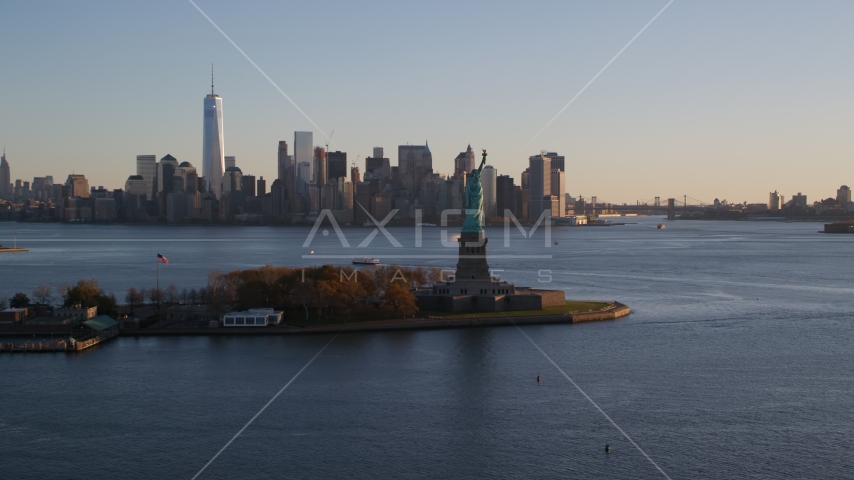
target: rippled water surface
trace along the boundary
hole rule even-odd
[[[505,249],[502,228],[489,228],[491,266],[515,284],[565,289],[569,298],[619,300],[632,307],[632,316],[614,322],[523,327],[524,332],[671,478],[851,478],[854,471],[854,319],[851,281],[853,236],[816,234],[820,224],[744,222],[669,222],[665,230],[654,229],[660,218],[627,220],[638,224],[606,228],[554,228],[547,243],[541,231],[528,240],[514,230]],[[660,478],[664,476],[515,327],[339,335],[198,478]],[[332,339],[331,335],[299,337],[122,337],[81,354],[0,354],[0,478],[191,478]],[[423,248],[415,248],[414,229],[388,229],[404,246],[395,249],[380,233],[367,248],[344,249],[332,230],[303,247],[309,228],[40,225],[0,223],[0,244],[10,244],[13,228],[30,253],[0,256],[0,297],[91,277],[121,298],[128,286],[153,287],[156,252],[168,256],[171,264],[160,269],[161,286],[202,287],[208,271],[286,264],[350,263],[331,255],[378,256],[386,263],[453,267],[455,250],[442,247],[440,228],[424,228]],[[354,248],[371,229],[343,229]]]

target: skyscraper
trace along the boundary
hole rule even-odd
[[[156,192],[156,183],[157,173],[156,155],[137,155],[136,159],[137,165],[136,171],[138,176],[141,176],[145,182],[145,194],[148,199],[153,200]]]
[[[398,171],[401,175],[414,174],[418,167],[432,169],[432,155],[427,145],[400,145],[398,148]]]
[[[336,151],[334,152],[327,152],[327,179],[335,179],[343,177],[347,178],[347,152]]]
[[[771,210],[780,210],[783,203],[783,199],[781,195],[776,191],[769,193],[769,199],[768,208]]]
[[[528,216],[529,220],[534,221],[539,218],[543,211],[551,208],[550,200],[548,206],[544,201],[544,196],[551,195],[551,159],[541,154],[529,157],[529,185],[530,191],[529,212]]]
[[[391,176],[391,170],[390,161],[388,158],[378,157],[367,157],[366,160],[365,177],[370,175],[375,177],[384,178]],[[382,154],[382,147],[374,147],[374,155],[378,154]]]
[[[279,219],[283,219],[288,213],[288,207],[287,203],[288,201],[287,188],[282,180],[278,179],[271,184],[271,209],[274,216]]]
[[[278,179],[284,181],[287,174],[287,167],[292,166],[290,162],[290,157],[288,154],[288,145],[286,141],[278,141],[278,153],[277,157],[278,173]]]
[[[564,217],[566,209],[565,175],[564,171],[556,167],[553,162],[551,172],[551,178],[550,183],[551,189],[550,194],[558,197],[558,207],[557,211],[552,211],[552,217]]]
[[[242,173],[239,167],[230,167],[223,173],[223,181],[221,186],[222,194],[221,210],[227,216],[238,212],[245,202],[245,198],[242,189],[243,184],[242,179]]]
[[[314,148],[312,173],[314,173],[313,180],[319,188],[326,184],[327,174],[327,162],[325,147],[318,146]]]
[[[233,192],[242,191],[243,182],[242,181],[242,171],[237,166],[231,167],[224,173],[224,180],[222,184],[223,193],[229,194]]]
[[[224,156],[224,165],[225,169],[236,166],[236,157],[234,156]]]
[[[144,178],[140,175],[130,175],[126,181],[125,186],[125,193],[129,195],[143,195],[147,196],[150,195],[147,183]]]
[[[848,205],[851,201],[852,197],[851,190],[847,185],[842,185],[837,191],[837,201],[843,208],[847,209]]]
[[[296,176],[297,182],[301,179],[305,168],[299,165],[306,162],[309,166],[308,177],[304,180],[308,183],[313,176],[312,172],[313,152],[313,133],[305,131],[298,131],[294,133],[294,157],[293,162],[297,167],[298,173]],[[296,185],[298,191],[302,191],[301,185]]]
[[[38,200],[43,200],[43,201],[47,199],[46,191],[52,183],[52,177],[49,182],[47,177],[34,177],[31,187],[31,198]]]
[[[89,188],[88,181],[84,175],[69,174],[65,186],[67,187],[69,196],[72,197],[89,198]]]
[[[196,193],[198,190],[197,173],[195,167],[190,162],[181,162],[175,170],[176,184],[175,191],[182,191],[188,193]]]
[[[164,184],[171,187],[173,182],[171,176],[174,176],[176,170],[179,164],[177,160],[170,154],[168,154],[162,158],[157,165],[157,193],[160,193],[164,191]],[[170,193],[175,190],[171,188],[167,188],[165,193]],[[167,164],[172,167],[171,171],[166,171],[163,169],[167,168]]]
[[[516,202],[514,179],[506,175],[499,175],[496,179],[496,195],[497,215],[502,216],[502,217],[506,214],[505,210],[509,210],[513,215],[518,217]]]
[[[565,173],[565,156],[559,155],[555,152],[547,152],[543,154],[550,158],[552,163],[552,169],[557,169]]]
[[[471,171],[475,169],[475,161],[474,154],[469,143],[466,151],[459,154],[454,161],[454,179],[462,179],[466,175],[471,173]]]
[[[10,195],[11,187],[11,180],[10,167],[7,161],[4,148],[3,154],[0,158],[0,199],[7,199],[12,196]]]
[[[422,182],[422,179],[432,174],[432,154],[426,141],[424,146],[414,145],[400,145],[398,148],[398,172],[402,178],[405,186],[415,197],[419,194]]]
[[[497,213],[497,196],[496,198],[497,188],[496,184],[497,180],[497,170],[491,165],[486,165],[482,171],[481,180],[483,191],[483,202],[484,212],[486,216],[495,216]]]
[[[312,182],[311,175],[311,162],[306,161],[304,162],[299,162],[297,165],[297,173],[296,177],[300,188],[296,189],[300,192],[304,192],[304,185]]]
[[[220,198],[222,191],[222,181],[224,169],[224,144],[222,98],[214,93],[213,74],[212,68],[212,89],[211,94],[206,96],[204,100],[203,158],[201,175],[205,178],[205,191],[214,193],[216,197]]]
[[[254,175],[243,175],[241,178],[241,189],[246,197],[251,198],[256,196],[256,180]]]

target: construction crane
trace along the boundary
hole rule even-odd
[[[332,130],[330,134],[327,138],[326,145],[325,143],[326,150],[327,155],[329,151],[329,145],[331,141],[332,135],[334,134],[334,130]]]
[[[358,155],[356,160],[351,163],[351,172],[350,170],[351,181],[355,180],[354,179],[353,174],[353,169],[358,169],[358,168],[357,164],[360,157],[360,155]]]

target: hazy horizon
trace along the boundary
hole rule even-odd
[[[854,36],[849,26],[854,4],[846,2],[675,2],[530,145],[529,140],[667,4],[667,0],[634,2],[432,3],[373,2],[356,4],[335,1],[283,4],[194,0],[327,135],[334,129],[331,150],[342,150],[362,168],[373,146],[382,146],[395,165],[398,145],[430,143],[435,172],[452,173],[454,157],[468,145],[489,150],[489,163],[518,182],[530,156],[546,149],[567,156],[566,192],[619,204],[686,195],[704,201],[765,202],[769,191],[777,190],[787,198],[802,191],[810,202],[835,195],[838,185],[854,183],[849,135],[854,105],[850,84],[853,65],[845,59]],[[5,145],[14,180],[52,174],[58,183],[71,173],[85,174],[90,184],[122,189],[140,154],[171,155],[200,167],[202,144],[202,100],[210,91],[210,63],[216,64],[216,91],[223,99],[226,156],[235,156],[244,173],[275,179],[277,142],[285,139],[292,148],[294,130],[312,130],[316,144],[326,144],[326,139],[187,1],[155,1],[141,4],[98,2],[56,3],[47,8],[26,2],[0,4],[0,112],[0,148]]]

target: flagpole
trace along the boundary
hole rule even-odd
[[[160,307],[160,300],[159,279],[159,257],[156,257],[156,284],[157,306],[157,310],[159,313]]]

